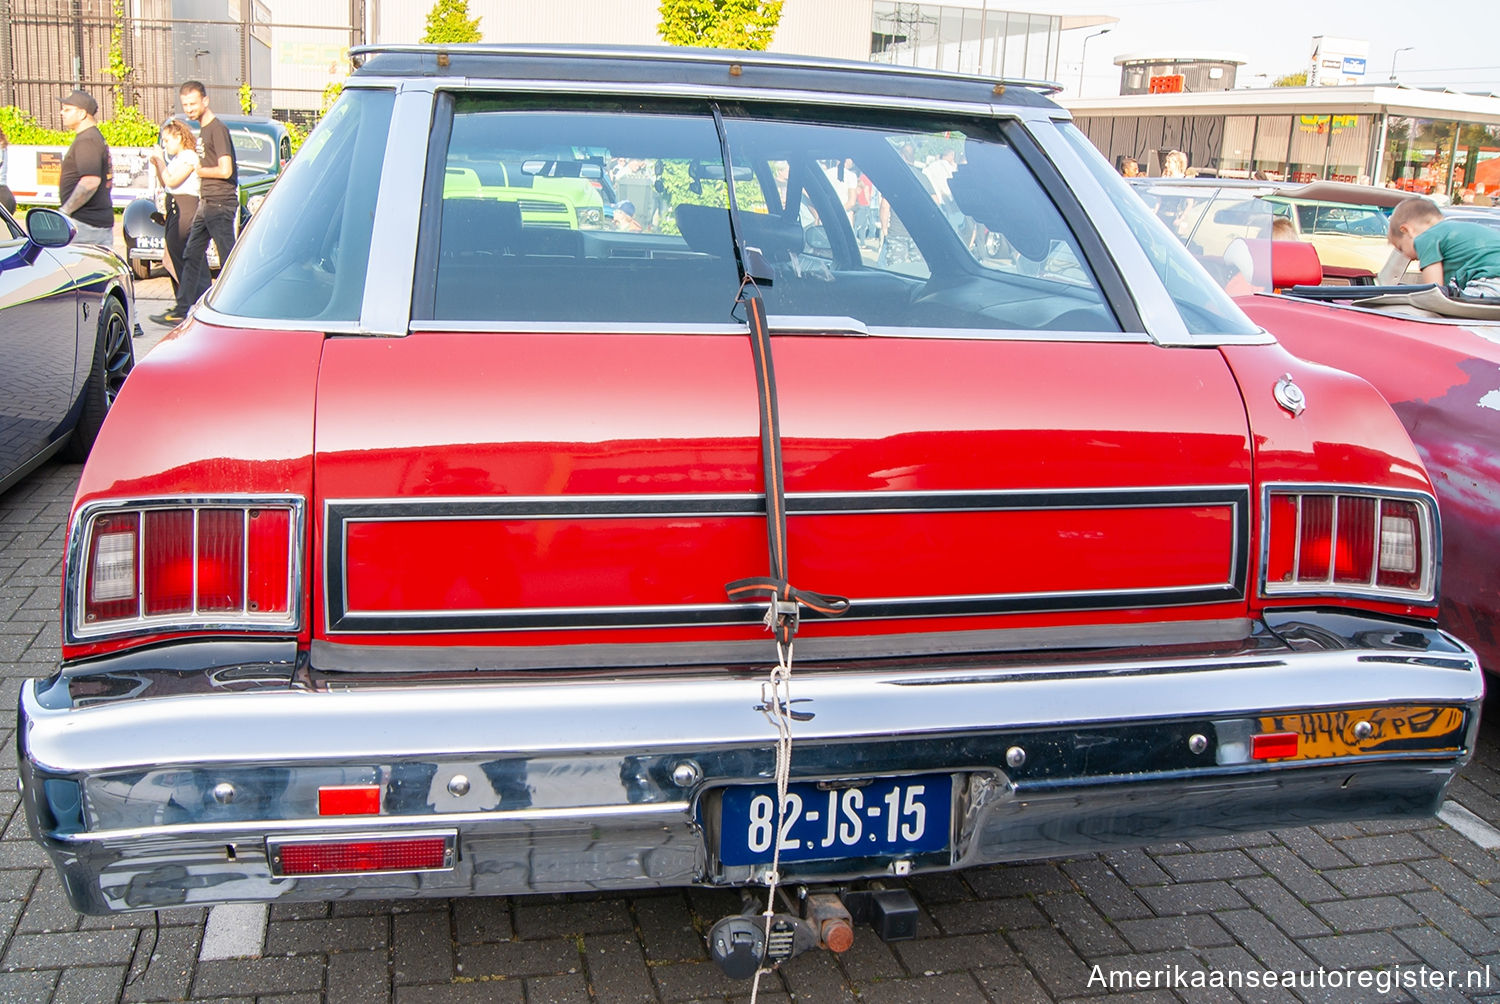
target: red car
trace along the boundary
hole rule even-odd
[[[1159,209],[1183,200],[1192,204],[1185,223],[1178,205],[1179,233],[1190,232],[1189,248],[1232,289],[1241,289],[1237,304],[1297,356],[1357,374],[1374,385],[1394,407],[1433,477],[1443,523],[1441,624],[1474,646],[1487,670],[1500,673],[1500,509],[1500,308],[1454,302],[1430,286],[1330,286],[1316,289],[1318,260],[1308,244],[1276,245],[1276,270],[1301,269],[1281,277],[1271,275],[1271,244],[1253,236],[1269,232],[1271,210],[1260,198],[1260,185],[1219,180],[1145,185],[1139,190]],[[1251,283],[1236,283],[1231,246],[1237,237],[1246,250],[1239,260],[1254,262]],[[1454,214],[1480,216],[1484,211],[1458,209]]]
[[[1420,457],[1389,407],[1364,380],[1296,358],[1252,323],[1155,222],[1058,108],[1034,88],[917,70],[713,51],[398,46],[355,50],[360,69],[250,224],[219,284],[125,386],[80,483],[67,542],[62,666],[22,690],[21,765],[26,812],[78,910],[97,913],[238,900],[352,899],[780,883],[804,888],[807,915],[729,915],[710,931],[710,952],[737,975],[815,944],[847,948],[850,920],[871,919],[888,938],[910,933],[910,899],[867,880],[1292,823],[1431,814],[1474,745],[1483,683],[1472,651],[1437,628],[1438,508]],[[547,226],[514,191],[527,165],[573,158],[630,179],[638,230]],[[866,178],[879,234],[856,239],[848,192]],[[986,254],[978,233],[1002,234],[1002,254]]]

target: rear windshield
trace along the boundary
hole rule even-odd
[[[762,292],[772,317],[838,318],[864,328],[923,327],[1076,331],[1120,331],[1076,236],[997,123],[858,114],[835,118],[783,109],[724,108],[725,135],[734,163],[727,169],[711,108],[706,103],[545,102],[472,94],[456,97],[445,147],[430,161],[413,309],[417,319],[502,323],[717,323],[728,321],[739,283],[727,196],[733,184],[742,243],[759,251],[773,278]]]

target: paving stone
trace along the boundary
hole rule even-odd
[[[959,873],[937,873],[912,877],[908,883],[909,890],[926,906],[962,901],[972,901],[975,897],[975,892]]]
[[[1392,935],[1386,931],[1299,939],[1298,945],[1327,969],[1353,969],[1417,962],[1416,956]]]
[[[118,1000],[122,989],[126,971],[125,966],[90,966],[74,965],[64,970],[60,977],[52,1000],[54,1004],[94,1004],[98,1002]]]
[[[248,988],[274,988],[279,991],[320,991],[323,985],[325,964],[321,957],[308,956],[293,958],[286,957],[205,961],[198,964],[192,986],[194,996],[228,995]]]
[[[0,999],[10,1004],[50,1004],[59,973],[49,970],[36,972],[0,972]]]
[[[699,961],[707,959],[706,947],[702,937],[694,927],[693,918],[684,896],[674,895],[633,899],[631,903],[638,927],[641,931],[648,960],[652,962],[673,961]]]
[[[516,901],[514,921],[518,936],[522,938],[539,938],[631,930],[633,925],[627,905],[623,900],[595,900],[591,901],[535,904],[524,899]]]
[[[461,944],[484,942],[509,941],[515,936],[514,925],[512,921],[511,899],[492,897],[461,898],[453,902],[455,940]]]
[[[1053,1000],[1031,971],[1023,966],[975,970],[973,974],[982,988],[992,1000],[1006,1004],[1048,1004]]]
[[[449,913],[424,912],[415,914],[396,915],[392,919],[392,960],[394,980],[397,984],[446,982],[454,977],[454,947],[451,939]]]
[[[1065,941],[1059,932],[1049,929],[1014,931],[1007,936],[1028,967],[1037,977],[1045,988],[1055,995],[1064,996],[1087,993],[1090,968]]]
[[[452,983],[397,986],[395,993],[395,1004],[526,1004],[523,980],[506,980],[502,981],[468,981]]]
[[[1184,947],[1206,947],[1232,943],[1233,939],[1212,917],[1203,915],[1121,921],[1118,926],[1121,934],[1137,952],[1158,951]]]
[[[994,866],[971,870],[967,876],[969,883],[981,897],[998,897],[1066,891],[1073,892],[1073,885],[1064,872],[1055,864],[1047,864]]]
[[[1423,923],[1422,918],[1408,905],[1395,897],[1385,896],[1313,905],[1313,910],[1339,933],[1384,930]]]
[[[914,973],[952,972],[977,967],[1000,966],[1017,962],[1016,957],[1002,938],[977,935],[934,937],[897,942],[893,948],[906,967]]]
[[[650,966],[650,973],[656,984],[662,1002],[677,1002],[711,998],[721,999],[735,989],[734,983],[709,961],[696,962],[666,963]],[[767,986],[763,976],[762,987]],[[773,982],[779,989],[779,981]]]
[[[1059,895],[1039,897],[1038,904],[1080,953],[1086,956],[1110,954],[1128,951],[1128,947],[1119,935],[1082,895]],[[983,966],[1003,963],[978,963]]]
[[[1407,862],[1329,870],[1322,873],[1322,877],[1338,888],[1345,896],[1362,897],[1430,890],[1432,883],[1416,870],[1416,866],[1429,863],[1443,863],[1440,859],[1432,858],[1421,861]],[[1472,884],[1472,879],[1464,878],[1464,884]]]
[[[1500,897],[1487,885],[1478,882],[1451,862],[1440,857],[1409,863],[1408,867],[1476,916],[1487,917],[1500,916]]]
[[[861,993],[860,1001],[872,1004],[930,1004],[935,1001],[982,1004],[987,1004],[988,999],[972,975],[964,972],[944,975],[926,976],[887,981],[872,985]]]
[[[1312,964],[1310,958],[1263,914],[1253,910],[1220,912],[1216,918],[1238,942],[1269,968],[1279,970],[1300,970]]]
[[[873,981],[898,978],[908,974],[889,944],[884,942],[867,930],[857,931],[853,946],[839,957],[841,964],[851,976],[851,982],[860,988]]]
[[[1500,882],[1500,858],[1490,852],[1480,848],[1467,838],[1446,826],[1435,830],[1419,832],[1415,836],[1447,860],[1477,880],[1484,882]],[[1492,826],[1500,821],[1490,820]]]
[[[783,966],[779,971],[782,982],[789,988],[794,999],[833,1004],[854,1004],[856,997],[839,963],[840,956],[828,951],[811,951],[800,956]],[[856,938],[860,937],[864,932],[856,933]]]
[[[546,976],[581,972],[582,964],[577,943],[574,939],[555,938],[546,940],[518,941],[459,946],[458,951],[459,970],[465,978]]]
[[[1343,894],[1325,879],[1321,872],[1311,867],[1297,854],[1289,848],[1279,845],[1250,849],[1247,853],[1265,870],[1300,900],[1310,902],[1339,899]],[[1347,865],[1347,859],[1340,855],[1340,859]]]
[[[1126,848],[1105,853],[1104,859],[1127,884],[1133,886],[1164,884],[1173,880],[1162,868],[1142,850],[1131,848]]]
[[[547,1004],[588,1004],[591,1000],[587,981],[581,973],[529,978],[524,981],[528,1001],[547,1002]]]
[[[1424,964],[1434,969],[1445,970],[1462,970],[1476,967],[1474,958],[1440,931],[1429,925],[1423,925],[1392,932],[1419,957]]]
[[[385,949],[388,943],[389,921],[384,918],[355,918],[344,917],[316,920],[271,922],[267,926],[264,948],[264,955],[304,954],[375,949]]]
[[[640,943],[633,934],[606,934],[585,936],[582,956],[589,982],[600,1001],[638,1001],[654,999],[654,991]]]
[[[1169,873],[1175,882],[1188,882],[1238,878],[1264,874],[1264,870],[1241,850],[1195,853],[1157,857],[1156,861]]]
[[[1210,881],[1158,887],[1142,887],[1140,895],[1157,915],[1166,916],[1245,908],[1250,904],[1228,883],[1223,881]]]
[[[1039,908],[1028,898],[1010,897],[1006,898],[937,904],[930,911],[934,920],[946,934],[984,933],[1044,926],[1050,922]]]
[[[1331,933],[1329,926],[1286,890],[1276,879],[1267,877],[1240,880],[1234,883],[1234,887],[1278,926],[1284,932],[1293,937],[1315,936]]]
[[[1273,830],[1273,834],[1283,844],[1300,858],[1312,869],[1347,867],[1354,863],[1350,859],[1331,844],[1322,835],[1307,827]]]
[[[201,927],[162,927],[158,936],[156,931],[142,932],[135,957],[122,994],[122,1000],[127,1002],[173,1000],[186,998],[202,935]]]
[[[1067,861],[1062,864],[1063,870],[1103,916],[1110,921],[1153,916],[1153,912],[1137,892],[1123,881],[1111,866],[1097,857]]]
[[[1398,861],[1408,861],[1435,856],[1433,849],[1409,833],[1398,833],[1375,837],[1363,837],[1341,841],[1338,846],[1340,851],[1358,864],[1367,865]]]
[[[357,951],[335,953],[329,956],[327,968],[327,1004],[383,1004],[390,1001],[392,984],[387,950]]]
[[[1400,898],[1430,921],[1441,931],[1471,954],[1487,954],[1500,951],[1500,936],[1449,899],[1438,892],[1410,893]]]
[[[95,964],[115,963],[128,964],[136,948],[137,928],[109,931],[70,932],[28,935],[16,935],[10,938],[5,950],[4,963],[7,968],[20,969],[61,968],[84,959]]]

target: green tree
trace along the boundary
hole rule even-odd
[[[1271,87],[1298,87],[1307,86],[1308,82],[1308,75],[1307,71],[1297,71],[1299,72],[1289,73],[1276,78],[1271,83]]]
[[[747,50],[765,50],[771,43],[782,12],[783,0],[660,0],[658,34],[667,44]]]
[[[134,69],[125,62],[123,42],[125,10],[123,0],[113,0],[111,7],[112,19],[108,52],[107,65],[104,72],[116,81],[111,87],[117,106],[123,103],[122,86]]]
[[[470,19],[467,0],[437,0],[427,15],[425,32],[421,39],[423,43],[447,44],[476,42],[481,41],[480,18]]]

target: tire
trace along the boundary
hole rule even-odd
[[[67,448],[68,458],[80,462],[86,459],[97,437],[105,417],[134,365],[133,345],[125,310],[119,301],[111,297],[106,300],[100,315],[89,375],[83,391],[79,416]]]
[[[152,265],[150,261],[130,258],[129,253],[135,248],[134,241],[127,241],[127,259],[132,273],[137,280],[146,280],[152,277]]]

